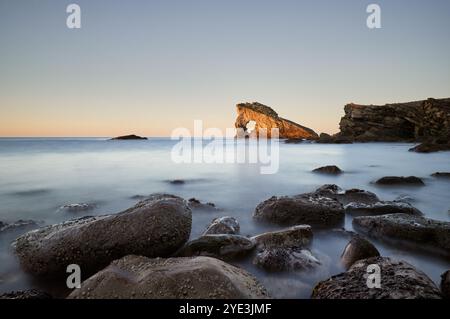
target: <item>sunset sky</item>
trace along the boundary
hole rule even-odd
[[[434,98],[450,97],[450,0],[422,1],[412,0],[378,1],[345,0],[341,1],[194,0],[128,1],[0,0],[0,136],[111,136],[133,133],[146,136],[169,136],[175,127],[192,128],[194,119],[202,119],[206,127],[233,128],[236,103],[255,101],[271,106],[282,116],[321,132],[336,133],[345,103],[378,104]],[[82,12],[82,28],[74,31],[66,27],[66,6],[72,2],[80,5]],[[371,3],[380,4],[382,11],[382,29],[371,30],[366,27],[366,6]]]

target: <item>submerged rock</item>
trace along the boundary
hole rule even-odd
[[[356,262],[356,261],[373,257],[377,257],[381,255],[374,245],[360,235],[355,235],[349,242],[346,246],[341,256],[341,262],[347,270]]]
[[[312,294],[312,299],[441,299],[439,290],[430,278],[429,278],[422,272],[406,262],[384,257],[373,257],[355,262],[348,271],[332,277],[316,285]],[[381,270],[381,283],[380,288],[369,288],[367,284],[367,270],[369,265],[377,265]]]
[[[334,184],[325,184],[313,192],[313,194],[316,194],[334,199],[338,201],[342,204],[345,205],[351,202],[370,204],[375,203],[380,201],[376,194],[369,191],[358,189],[354,189],[344,190],[338,186]]]
[[[83,282],[80,289],[75,289],[67,298],[120,299],[209,299],[213,298],[224,299],[232,299],[267,298],[268,294],[264,287],[250,274],[242,269],[225,263],[217,259],[207,257],[156,259],[151,259],[139,256],[127,256],[113,262],[106,268]]]
[[[137,254],[150,257],[169,256],[182,246],[189,239],[191,228],[191,211],[183,199],[174,195],[156,194],[118,214],[93,217],[86,217],[42,228],[28,233],[20,237],[13,243],[13,247],[23,269],[31,274],[43,276],[61,276],[66,275],[66,267],[70,264],[79,264],[84,274],[90,274],[104,267],[114,260],[129,254]]]
[[[312,240],[313,234],[310,225],[299,225],[278,231],[270,232],[255,236],[252,239],[256,244],[258,252],[253,260],[254,264],[268,271],[310,270],[321,264],[320,262],[307,248]]]
[[[131,135],[127,135],[115,137],[110,140],[147,140],[147,138],[145,137],[141,137],[133,134]]]
[[[0,234],[12,231],[28,231],[35,228],[38,228],[41,223],[36,221],[30,220],[18,220],[18,221],[11,223],[0,222]]]
[[[449,254],[450,250],[450,222],[438,221],[423,217],[404,214],[389,214],[389,215],[357,217],[353,219],[353,226],[357,229],[371,236],[379,238],[387,238],[404,240],[425,245],[436,248],[440,248]]]
[[[52,296],[49,294],[40,290],[35,289],[31,289],[29,290],[17,291],[1,294],[0,295],[0,299],[19,299],[23,300],[28,299],[52,299]]]
[[[284,139],[284,138],[291,139],[317,139],[318,135],[311,129],[300,125],[291,121],[282,118],[271,108],[257,102],[251,103],[241,103],[236,106],[238,115],[235,122],[235,127],[244,131],[245,136],[253,135],[258,136],[262,135],[261,129],[266,130],[268,139],[271,137],[271,129],[274,128],[278,129],[279,134],[279,138]],[[250,123],[254,123],[254,126],[251,131],[248,126]]]
[[[253,241],[244,236],[227,234],[217,234],[213,235],[204,235],[187,243],[176,255],[181,257],[202,256],[208,256],[226,260],[243,257],[253,250],[255,246]]]
[[[94,210],[97,206],[96,204],[84,203],[78,203],[76,204],[68,204],[64,205],[59,208],[59,211],[63,211],[71,213],[76,213],[89,211]]]
[[[441,275],[441,283],[440,285],[442,294],[444,298],[449,299],[450,299],[450,270],[448,270]]]
[[[216,208],[215,204],[210,202],[204,203],[199,200],[195,198],[191,198],[188,200],[188,204],[190,208],[195,209],[208,209],[208,210],[212,209],[216,209]]]
[[[203,235],[216,234],[239,234],[240,230],[240,226],[238,222],[234,217],[226,216],[224,217],[215,218],[207,228],[203,234]]]
[[[382,201],[372,204],[350,203],[344,206],[345,212],[354,216],[369,215],[382,215],[400,213],[418,216],[422,216],[423,214],[421,211],[414,207],[410,204],[405,202],[399,202]]]
[[[419,178],[414,176],[404,177],[392,176],[388,176],[380,179],[376,181],[376,184],[381,185],[410,185],[421,186],[425,185],[423,181]]]
[[[450,172],[435,172],[437,173],[433,173],[432,176],[438,178],[450,178]]]
[[[275,196],[259,204],[256,208],[253,217],[258,220],[284,225],[291,225],[304,224],[321,227],[332,227],[342,223],[344,219],[344,211],[342,205],[337,200],[315,194],[300,194],[302,195],[279,197]]]
[[[257,254],[253,261],[254,264],[268,271],[283,271],[296,270],[301,271],[314,269],[322,263],[307,249],[292,248],[288,247],[289,248],[271,248],[265,249],[257,253]]]
[[[343,172],[340,168],[334,165],[330,165],[332,166],[326,166],[317,168],[313,170],[313,172],[318,173],[335,175],[342,174]]]

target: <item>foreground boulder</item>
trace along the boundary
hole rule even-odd
[[[17,291],[16,291],[8,293],[0,294],[0,299],[18,299],[22,300],[29,299],[52,299],[51,295],[45,292],[35,289],[29,289],[31,290]]]
[[[253,250],[254,246],[254,242],[246,237],[238,235],[224,234],[217,234],[213,235],[204,235],[187,243],[176,255],[181,257],[202,256],[207,256],[227,260],[243,257]]]
[[[423,181],[419,178],[414,176],[405,177],[393,176],[386,176],[376,181],[376,184],[381,185],[406,185],[421,186],[425,185]]]
[[[304,224],[321,227],[331,227],[342,223],[344,219],[344,210],[342,205],[337,200],[330,198],[321,196],[318,194],[300,194],[302,195],[279,197],[275,196],[261,203],[257,206],[253,215],[255,219],[263,221],[270,222],[282,225],[291,225]]]
[[[385,257],[373,257],[356,262],[348,271],[332,277],[327,280],[320,282],[314,289],[312,295],[312,299],[441,299],[440,291],[429,277],[406,262]],[[368,265],[379,265],[381,272],[381,288],[369,288],[367,284],[367,271]]]
[[[279,138],[298,139],[317,139],[318,135],[311,129],[280,117],[278,115],[273,109],[260,103],[255,102],[253,103],[241,103],[236,106],[238,115],[235,122],[235,127],[238,129],[242,129],[245,136],[253,135],[257,137],[265,133],[261,133],[261,129],[265,130],[268,138],[271,138],[271,129],[275,128],[279,130]],[[250,131],[248,126],[251,122],[255,124],[251,131]]]
[[[331,166],[326,166],[317,168],[312,171],[316,173],[335,175],[338,175],[343,173],[343,171],[338,167],[334,165],[329,165]]]
[[[410,204],[405,202],[395,201],[381,201],[373,204],[351,203],[344,206],[345,212],[354,216],[369,215],[380,215],[400,213],[417,216],[422,216],[423,214],[421,211],[414,207]]]
[[[65,275],[66,267],[70,264],[78,264],[85,275],[100,270],[112,261],[129,254],[137,254],[152,257],[167,256],[173,253],[187,241],[190,235],[192,218],[191,211],[183,199],[176,196],[164,194],[156,194],[130,208],[118,214],[93,217],[89,217],[73,220],[63,223],[42,228],[28,233],[18,238],[13,244],[14,249],[24,270],[34,275],[47,276],[60,276]]]
[[[450,270],[447,271],[441,275],[441,291],[444,298],[449,299],[450,299]]]
[[[391,239],[398,239],[442,249],[445,252],[450,253],[450,222],[438,221],[423,217],[404,214],[388,214],[390,215],[357,217],[353,219],[353,226],[357,229],[373,237]]]
[[[240,231],[240,226],[237,220],[233,217],[226,216],[224,217],[215,218],[207,228],[203,234],[203,235],[218,234],[238,234]]]
[[[341,257],[341,262],[347,270],[356,262],[356,261],[372,257],[376,257],[380,256],[380,254],[376,247],[366,239],[359,235],[355,235],[345,247]]]
[[[243,269],[227,264],[217,259],[206,257],[187,258],[151,259],[139,256],[128,256],[113,262],[107,267],[82,283],[81,289],[75,289],[67,298],[120,299],[203,299],[207,298],[234,299],[267,298],[268,294],[255,278]]]

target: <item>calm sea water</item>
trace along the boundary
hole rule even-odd
[[[263,226],[252,221],[252,213],[258,203],[274,195],[291,195],[311,191],[324,184],[333,183],[345,188],[358,188],[374,191],[382,200],[393,200],[406,194],[415,206],[431,218],[450,221],[450,181],[429,177],[436,171],[450,171],[450,152],[420,154],[408,152],[411,144],[389,143],[379,143],[344,145],[297,144],[292,145],[280,143],[280,165],[278,174],[262,175],[257,164],[175,164],[171,159],[171,150],[176,141],[155,138],[147,141],[108,141],[104,139],[0,139],[0,221],[11,222],[21,219],[31,219],[50,224],[86,215],[94,215],[118,212],[135,204],[134,195],[146,195],[156,192],[165,192],[179,195],[187,199],[193,197],[206,202],[214,202],[220,210],[194,211],[192,237],[199,236],[213,218],[226,215],[236,217],[240,222],[242,235],[254,235],[276,227]],[[312,251],[322,258],[322,266],[314,272],[300,273],[267,273],[253,266],[251,260],[236,262],[259,278],[274,297],[308,298],[315,283],[343,270],[338,259],[348,239],[330,232],[315,234]],[[39,282],[22,272],[10,250],[10,242],[20,233],[7,233],[0,236],[0,292],[37,287],[59,291],[55,286],[63,286],[64,283]],[[391,246],[385,243],[373,241],[383,255],[404,259],[423,271],[438,284],[441,272],[450,268],[450,261],[425,252]],[[386,175],[415,175],[423,178],[427,186],[418,188],[379,188],[371,182]],[[89,212],[74,214],[58,210],[60,206],[75,203],[96,203],[96,208]],[[313,174],[310,170],[324,165],[337,165],[346,172],[338,177]],[[172,179],[186,179],[185,185],[172,185],[166,181]],[[346,219],[346,227],[351,230],[351,217]]]

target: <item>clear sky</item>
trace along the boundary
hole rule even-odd
[[[175,127],[191,128],[195,119],[202,119],[206,127],[233,128],[236,103],[248,101],[258,101],[273,107],[280,115],[320,132],[336,133],[345,103],[379,104],[424,99],[430,97],[450,97],[450,0],[397,0],[393,1],[331,0],[302,1],[298,0],[161,0],[157,1],[87,0],[0,0],[0,136],[110,136],[133,133],[148,136],[168,136]],[[66,6],[73,2],[79,4],[82,11],[82,29],[72,31],[66,27]],[[366,27],[366,6],[371,3],[380,4],[382,11],[382,29],[371,30]]]

